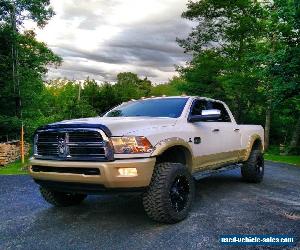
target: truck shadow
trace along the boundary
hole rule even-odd
[[[80,206],[58,208],[49,206],[37,214],[34,225],[36,230],[46,229],[50,223],[53,230],[71,230],[72,226],[80,227],[81,233],[85,230],[90,231],[90,228],[100,233],[103,229],[114,232],[118,231],[129,230],[129,231],[138,229],[143,230],[150,227],[160,227],[169,226],[153,222],[147,217],[143,209],[141,195],[136,194],[116,195],[90,195]],[[210,213],[215,205],[219,202],[218,199],[222,199],[227,196],[231,196],[233,190],[239,190],[243,184],[240,177],[229,175],[223,176],[210,177],[196,182],[196,190],[195,201],[192,209],[192,213]],[[188,218],[181,223],[190,223]]]

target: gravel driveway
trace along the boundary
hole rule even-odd
[[[241,182],[239,169],[234,170],[198,181],[196,185],[196,196],[194,205],[190,215],[186,220],[174,225],[162,225],[149,220],[143,210],[140,197],[136,195],[114,195],[90,196],[78,207],[55,208],[43,201],[38,191],[38,187],[29,176],[0,176],[0,249],[107,249],[221,249],[218,241],[221,234],[289,234],[300,237],[300,167],[267,162],[264,181],[260,184],[249,184]],[[295,249],[300,249],[299,242]]]

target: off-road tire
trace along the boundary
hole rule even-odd
[[[176,223],[186,218],[191,208],[193,202],[195,190],[194,181],[188,170],[184,165],[177,163],[160,163],[155,166],[151,181],[149,187],[143,195],[143,204],[146,214],[152,219],[158,222],[165,223]],[[180,211],[178,204],[180,204]]]
[[[49,203],[55,206],[61,207],[77,205],[81,203],[86,197],[88,195],[82,194],[74,194],[61,192],[55,191],[49,189],[44,187],[40,187],[40,192],[43,198]]]
[[[252,150],[250,154],[249,159],[245,162],[241,168],[241,173],[244,180],[248,182],[255,183],[259,183],[263,180],[264,172],[264,160],[263,155],[260,150]]]

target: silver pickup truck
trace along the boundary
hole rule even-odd
[[[31,159],[30,174],[39,185],[42,196],[50,203],[57,206],[65,206],[79,204],[88,194],[117,191],[137,191],[142,192],[144,209],[149,217],[157,221],[167,223],[174,223],[183,219],[187,216],[192,204],[194,195],[194,179],[198,179],[217,172],[235,167],[241,167],[242,177],[249,182],[261,182],[264,174],[264,162],[263,158],[264,142],[264,132],[262,126],[252,125],[238,125],[226,104],[220,101],[202,97],[186,96],[161,97],[133,100],[122,104],[114,108],[101,117],[88,118],[64,121],[47,125],[36,130],[34,141],[34,154]]]

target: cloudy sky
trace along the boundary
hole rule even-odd
[[[175,74],[174,65],[182,65],[188,60],[188,56],[184,54],[182,50],[175,41],[176,37],[184,38],[191,30],[191,23],[181,18],[181,14],[186,8],[186,0],[112,0],[52,0],[51,4],[56,13],[45,28],[41,30],[36,29],[37,39],[47,43],[49,47],[63,58],[64,62],[62,66],[57,69],[50,69],[48,78],[65,77],[72,79],[84,79],[88,76],[101,81],[114,81],[118,72],[130,71],[136,73],[141,77],[147,77],[157,83],[165,82]],[[28,23],[26,28],[33,28],[32,24]]]

